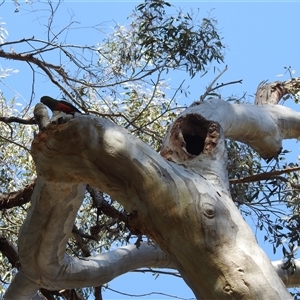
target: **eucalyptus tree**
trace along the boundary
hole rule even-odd
[[[298,96],[298,78],[287,82],[260,85],[254,105],[208,98],[217,91],[213,83],[204,95],[188,107],[177,107],[177,93],[186,92],[182,83],[173,95],[167,93],[167,82],[162,79],[171,72],[183,71],[191,77],[205,74],[210,63],[223,62],[223,45],[216,28],[216,21],[210,18],[195,20],[193,14],[180,11],[169,14],[170,3],[160,0],[143,2],[134,9],[129,28],[117,24],[112,34],[96,46],[80,46],[59,41],[63,31],[55,33],[55,14],[60,5],[49,2],[48,36],[46,40],[31,37],[15,41],[8,40],[5,24],[0,27],[0,57],[28,64],[33,73],[32,97],[26,107],[16,110],[15,101],[9,102],[1,94],[1,204],[2,212],[0,248],[3,255],[1,270],[2,290],[6,289],[9,281],[14,277],[4,295],[4,299],[20,299],[64,297],[70,299],[76,294],[77,299],[90,293],[89,287],[93,287],[96,297],[101,297],[101,286],[121,274],[143,267],[176,269],[198,299],[291,299],[286,287],[299,285],[299,276],[294,258],[294,243],[298,241],[297,176],[298,165],[291,165],[278,170],[283,139],[299,137],[299,113],[277,104],[283,96]],[[286,259],[284,265],[278,262],[272,264],[257,243],[253,234],[241,215],[244,207],[251,208],[260,213],[262,225],[267,227],[275,248],[282,245],[283,238],[288,241],[289,249],[283,246]],[[35,78],[41,71],[65,98],[82,111],[69,114],[55,108],[51,117],[43,103],[34,104]],[[269,220],[268,214],[277,210],[273,207],[275,196],[290,209],[291,217]],[[269,203],[268,213],[263,204],[256,200],[262,197]],[[261,166],[262,159],[268,161],[269,173]],[[3,70],[3,78],[14,70]],[[17,52],[10,49],[17,45],[22,50]],[[117,243],[120,247],[114,250],[110,248]],[[54,58],[59,55],[59,64]]]

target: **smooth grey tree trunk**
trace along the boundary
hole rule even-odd
[[[38,288],[57,289],[99,285],[135,268],[148,266],[176,268],[198,299],[292,299],[289,293],[266,255],[258,245],[249,227],[242,218],[229,193],[227,170],[227,154],[224,139],[228,137],[247,143],[266,158],[274,157],[280,151],[282,139],[300,137],[300,113],[278,106],[232,105],[224,101],[215,99],[193,106],[180,115],[168,130],[159,154],[125,130],[105,119],[86,115],[75,114],[75,118],[64,124],[45,124],[39,127],[43,130],[35,138],[32,144],[32,154],[35,162],[38,177],[32,200],[32,205],[20,233],[18,245],[21,269],[5,294],[5,300],[30,299],[29,292],[23,292],[22,286],[27,285],[32,297]],[[82,260],[65,255],[65,249],[77,212],[83,199],[86,183],[110,195],[125,207],[132,221],[141,232],[152,238],[160,248],[152,245],[142,245],[143,252],[131,246],[107,254]],[[51,121],[67,117],[60,114]]]

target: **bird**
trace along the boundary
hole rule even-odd
[[[80,111],[74,106],[70,103],[66,101],[62,100],[58,100],[54,99],[49,96],[43,96],[42,98],[41,96],[40,102],[47,106],[52,112],[55,111],[59,111],[63,112],[67,114],[74,114],[75,112],[79,113],[83,113]]]

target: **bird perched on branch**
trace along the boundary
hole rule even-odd
[[[62,100],[56,100],[48,96],[43,96],[42,98],[41,96],[40,102],[44,104],[52,111],[59,111],[63,112],[67,114],[74,114],[75,112],[82,113],[77,108],[70,103],[66,101]]]

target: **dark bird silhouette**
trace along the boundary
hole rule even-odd
[[[63,112],[67,114],[74,114],[75,112],[82,113],[77,108],[70,103],[66,101],[62,100],[56,100],[48,96],[43,96],[42,98],[41,96],[40,102],[44,104],[52,111],[59,111]]]

